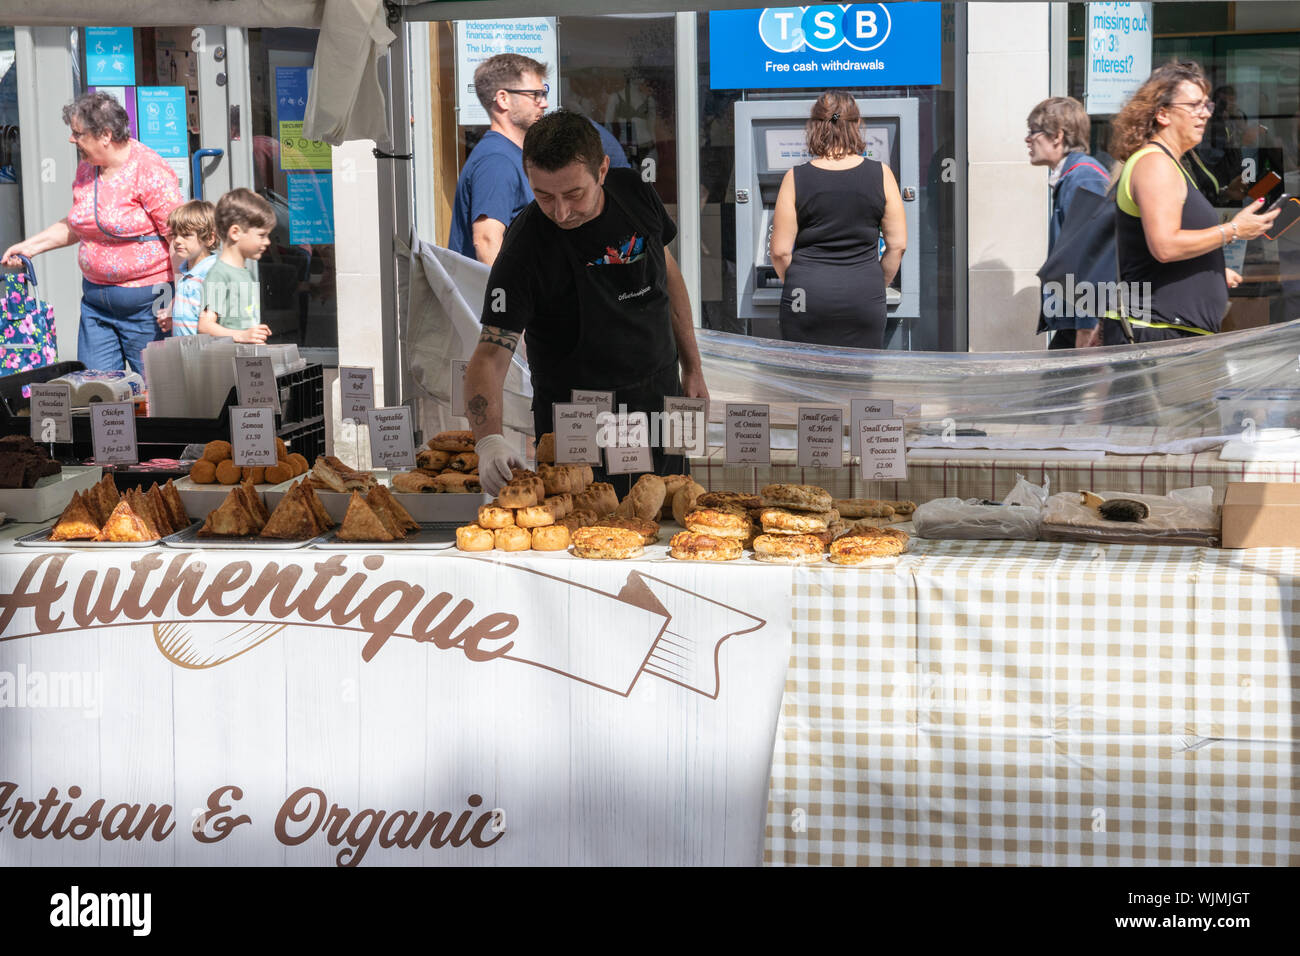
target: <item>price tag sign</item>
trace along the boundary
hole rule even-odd
[[[30,389],[31,433],[32,440],[39,443],[71,443],[71,387],[66,384],[31,384]]]
[[[90,404],[93,451],[95,463],[100,465],[136,463],[139,459],[136,434],[134,402],[110,403],[102,402]]]
[[[451,368],[451,415],[465,417],[467,413],[465,402],[465,376],[469,362],[464,360],[452,360],[450,364]]]
[[[340,384],[341,418],[346,421],[353,421],[359,424],[366,424],[368,412],[374,407],[374,368],[340,366]]]
[[[851,445],[850,454],[855,457],[861,455],[860,444],[860,424],[863,420],[870,419],[892,418],[895,414],[893,400],[864,399],[852,399],[851,404],[851,429],[850,433]]]
[[[603,410],[612,414],[614,410],[614,392],[572,389],[571,394],[571,402],[577,404],[593,405],[598,407],[598,410]]]
[[[659,440],[666,455],[688,455],[702,458],[707,452],[707,399],[701,398],[667,397],[665,401],[665,413],[660,429]]]
[[[654,470],[652,451],[648,446],[637,446],[635,447],[610,447],[605,449],[606,465],[606,473],[613,474],[647,473]]]
[[[726,445],[726,465],[770,465],[770,408],[765,404],[727,403],[725,413]]]
[[[556,464],[600,464],[598,437],[602,410],[593,405],[569,403],[554,403],[553,408],[553,420],[555,432]]]
[[[273,467],[277,460],[275,436],[274,410],[268,407],[248,407],[238,406],[231,409],[231,439],[233,463],[238,467]]]
[[[271,357],[265,356],[237,356],[233,358],[235,366],[238,405],[245,407],[269,407],[275,412],[281,411],[278,386]]]
[[[414,468],[416,464],[411,409],[405,405],[392,408],[372,409],[368,414],[372,467],[399,470]]]
[[[863,480],[896,480],[907,479],[906,455],[903,419],[863,419],[859,424],[859,434],[862,451],[860,473]]]
[[[815,467],[841,467],[843,463],[842,445],[843,423],[843,409],[826,407],[799,407],[797,411],[798,419],[798,464],[800,468]]]

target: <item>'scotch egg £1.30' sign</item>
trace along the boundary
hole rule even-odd
[[[710,12],[710,88],[719,89],[823,88],[919,85],[936,85],[942,82],[940,55],[941,4],[929,2],[912,3],[830,4]]]

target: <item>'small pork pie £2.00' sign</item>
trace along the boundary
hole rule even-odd
[[[710,12],[710,89],[752,89],[860,87],[937,85],[941,83],[941,3],[829,4]]]

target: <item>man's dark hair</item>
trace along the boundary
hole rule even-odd
[[[476,95],[485,111],[490,115],[497,90],[519,87],[523,81],[523,73],[533,73],[545,81],[548,70],[547,64],[519,54],[506,53],[496,55],[485,60],[476,68],[473,79]]]
[[[595,126],[584,116],[578,113],[561,109],[545,115],[530,127],[525,135],[522,147],[522,161],[526,170],[530,164],[547,172],[555,172],[576,161],[585,165],[595,178],[599,177],[600,168],[605,157],[603,145]]]

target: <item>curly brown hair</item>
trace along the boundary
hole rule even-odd
[[[1109,147],[1110,154],[1121,162],[1125,161],[1159,132],[1158,113],[1171,105],[1181,84],[1187,82],[1195,84],[1208,96],[1209,84],[1200,65],[1190,61],[1172,61],[1157,68],[1125,104],[1112,123]]]
[[[862,155],[866,147],[860,129],[860,112],[853,97],[841,92],[827,91],[820,96],[813,107],[806,125],[806,141],[808,150],[814,157],[836,159],[852,155]]]

